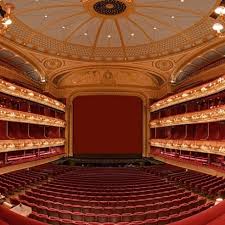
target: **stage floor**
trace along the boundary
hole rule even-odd
[[[123,166],[121,167],[128,166],[142,166],[155,165],[160,163],[152,158],[108,158],[77,158],[69,157],[71,158],[66,158],[60,163],[63,163],[65,165],[71,165],[97,167],[111,167],[111,166],[116,167]]]

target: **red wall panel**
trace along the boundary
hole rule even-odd
[[[142,139],[143,121],[142,101],[140,98],[131,96],[120,96],[104,95],[102,96],[80,96],[75,98],[73,102],[74,112],[73,118],[74,124],[73,141],[74,139],[73,147],[74,155],[78,156],[93,155],[142,155],[142,145],[143,137]]]

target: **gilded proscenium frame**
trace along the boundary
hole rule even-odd
[[[195,140],[179,140],[157,139],[153,139],[149,141],[149,143],[151,146],[163,148],[180,150],[185,151],[197,152],[213,154],[221,155],[225,156],[225,141],[215,141]]]
[[[65,132],[66,138],[68,141],[66,144],[66,150],[67,156],[73,156],[73,105],[73,101],[76,97],[80,96],[101,95],[112,95],[129,96],[133,96],[138,97],[142,100],[143,104],[143,148],[142,155],[143,157],[147,157],[148,153],[148,144],[149,130],[147,124],[148,119],[149,121],[148,114],[148,96],[146,96],[142,93],[134,92],[117,91],[119,92],[111,91],[89,91],[91,92],[85,91],[75,91],[75,92],[71,94],[68,100],[68,102],[66,112],[67,124]]]
[[[1,78],[0,81],[0,92],[16,97],[17,97],[28,100],[34,102],[51,107],[52,108],[65,112],[65,105],[62,103],[54,99],[48,97],[37,92],[19,86],[3,80]]]
[[[206,110],[199,111],[190,113],[181,114],[173,116],[166,117],[161,119],[157,119],[152,121],[150,121],[149,126],[152,128],[163,127],[179,125],[192,124],[204,123],[211,122],[221,121],[225,120],[225,105],[223,105],[218,107]]]
[[[50,126],[59,127],[65,127],[65,121],[63,120],[51,117],[40,115],[32,113],[24,112],[21,111],[4,108],[0,108],[0,120],[7,121],[24,123],[35,124]]]
[[[190,89],[176,94],[163,99],[157,102],[150,106],[150,111],[152,112],[171,106],[181,103],[183,103],[192,100],[208,96],[219,92],[225,90],[225,76],[223,76],[213,81],[206,84],[201,85],[195,88]]]
[[[61,138],[53,138],[49,139],[25,139],[7,140],[0,140],[0,152],[9,152],[21,150],[28,150],[40,148],[52,147],[63,146],[65,143],[65,139]]]

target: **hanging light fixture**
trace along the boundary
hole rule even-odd
[[[222,34],[223,29],[224,30],[225,14],[225,6],[221,5],[217,7],[214,11],[217,16],[218,16],[217,18],[217,22],[213,24],[212,29],[216,31],[218,36],[220,37],[224,36]]]
[[[12,23],[12,19],[11,18],[12,12],[14,9],[14,5],[10,3],[4,3],[4,1],[0,1],[0,22],[1,20],[0,25],[0,34],[4,33]]]

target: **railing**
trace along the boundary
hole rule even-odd
[[[206,153],[214,154],[223,155],[225,156],[225,141],[217,141],[197,140],[178,140],[158,139],[153,139],[149,141],[149,142],[151,146],[163,148],[180,150],[185,151],[199,152]]]
[[[33,114],[34,113],[23,112],[15,110],[4,108],[0,108],[0,120],[16,122],[27,123],[34,124],[51,126],[58,127],[65,127],[65,121],[63,121],[63,120],[45,116],[41,115]]]
[[[7,140],[0,140],[0,152],[8,152],[20,150],[28,150],[40,148],[54,147],[59,146],[63,146],[65,143],[65,139],[61,138],[52,138],[50,139],[25,139]]]
[[[223,105],[216,108],[190,113],[181,114],[173,116],[166,117],[161,119],[154,120],[150,122],[150,126],[151,128],[162,127],[178,125],[187,124],[193,124],[211,122],[221,121],[225,120],[225,105]]]
[[[181,103],[200,98],[205,97],[210,95],[215,94],[221,91],[225,90],[225,76],[223,76],[213,81],[188,90],[186,90],[177,94],[170,96],[159,101],[155,103],[150,106],[150,111],[153,112],[167,107]]]
[[[52,108],[57,109],[64,112],[65,110],[65,105],[62,103],[56,100],[46,96],[34,91],[19,86],[0,79],[0,92],[13,96],[28,100],[34,102],[51,107]]]

